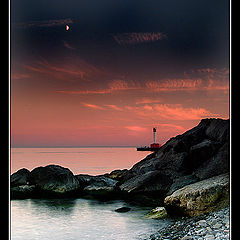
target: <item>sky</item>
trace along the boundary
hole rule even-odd
[[[168,139],[184,132],[195,126],[204,118],[229,118],[229,1],[225,0],[200,1],[180,0],[133,0],[129,1],[123,0],[90,0],[86,1],[80,0],[43,0],[39,1],[21,0],[11,0],[11,60],[11,75],[10,79],[11,95],[11,147],[88,146],[134,146],[149,145],[152,141],[152,128],[157,127],[157,142],[164,144]],[[67,24],[70,30],[65,30]]]

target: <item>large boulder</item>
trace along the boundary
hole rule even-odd
[[[19,186],[22,185],[26,185],[28,184],[28,180],[30,173],[29,169],[23,168],[14,173],[10,176],[10,186],[13,187]]]
[[[164,203],[167,211],[173,214],[182,215],[195,216],[210,212],[226,206],[229,204],[229,174],[223,174],[218,176],[217,176],[197,182],[198,183],[191,184],[179,189],[169,196],[165,197]]]
[[[34,169],[30,172],[29,181],[29,183],[36,186],[40,191],[44,191],[50,193],[63,194],[77,190],[79,188],[79,184],[78,180],[74,177],[73,173],[67,168],[62,167],[57,165],[47,165],[49,166],[42,167],[38,167]]]
[[[120,190],[132,193],[140,193],[149,194],[152,192],[158,192],[163,197],[172,193],[176,190],[186,185],[224,173],[229,172],[229,143],[230,139],[229,130],[229,120],[217,119],[203,119],[198,125],[181,135],[172,138],[168,141],[156,152],[151,154],[141,161],[135,164],[123,177],[118,186]]]

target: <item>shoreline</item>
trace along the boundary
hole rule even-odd
[[[151,235],[147,240],[164,240],[168,239],[175,240],[230,240],[230,205],[220,210],[211,212],[211,213],[198,216],[194,217],[183,217],[179,219],[176,219],[176,221],[165,228],[160,230],[156,233]]]

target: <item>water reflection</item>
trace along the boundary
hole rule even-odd
[[[39,211],[39,209],[43,209],[43,212],[47,212],[47,214],[56,213],[56,212],[59,214],[71,214],[72,210],[73,212],[74,207],[76,204],[76,199],[32,199],[31,201],[32,209],[34,209],[37,211]]]
[[[54,239],[61,240],[79,240],[77,239],[86,240],[130,240],[141,240],[155,232],[162,227],[166,226],[167,222],[165,221],[155,221],[150,219],[146,219],[144,216],[149,210],[138,207],[132,206],[122,201],[118,201],[100,202],[95,200],[77,199],[54,199],[46,200],[34,199],[30,200],[12,200],[11,215],[12,213],[11,220],[12,240],[39,240],[50,240]],[[131,211],[124,213],[118,213],[113,210],[125,206],[131,207]]]

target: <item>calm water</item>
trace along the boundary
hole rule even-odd
[[[130,206],[121,201],[113,201],[104,203],[92,200],[81,199],[69,200],[29,200],[11,200],[11,239],[15,240],[70,240],[140,240],[145,239],[155,232],[169,223],[169,220],[158,220],[146,219],[144,215],[150,210],[130,205],[131,211],[124,213],[118,213],[113,210],[123,206]]]
[[[111,171],[117,169],[131,168],[134,164],[142,159],[151,152],[142,152],[136,151],[136,148],[118,147],[100,147],[96,148],[11,148],[11,174],[21,168],[26,168],[30,170],[36,167],[41,166],[45,166],[49,164],[57,164],[68,168],[75,174],[79,174],[81,173],[93,175],[103,174]]]
[[[137,239],[141,240],[146,238],[167,224],[169,220],[153,220],[147,219],[143,216],[151,209],[131,206],[122,201],[111,201],[103,203],[98,201],[82,199],[50,200],[26,199],[28,200],[11,200],[11,239],[14,240],[55,240],[120,240],[133,240]],[[83,173],[95,175],[110,172],[115,169],[131,168],[132,165],[144,158],[149,152],[137,152],[135,148],[13,148],[11,151],[11,172],[14,172],[23,167],[31,170],[36,167],[51,164],[58,164],[68,168],[75,174]],[[131,211],[126,213],[118,213],[113,210],[123,206],[127,206],[131,207]]]

